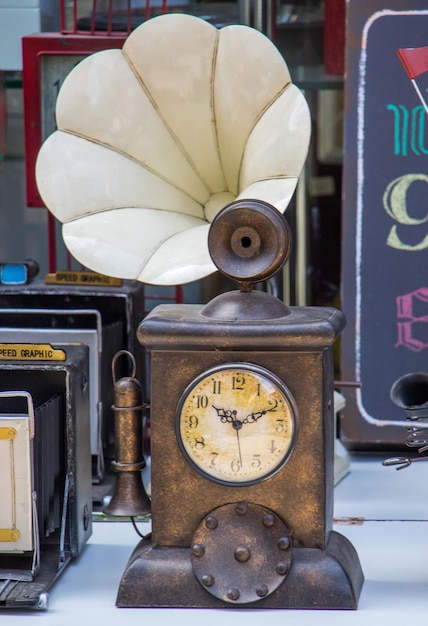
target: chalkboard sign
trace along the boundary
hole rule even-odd
[[[347,48],[345,94],[342,307],[348,322],[342,338],[341,379],[362,386],[341,388],[347,400],[339,430],[342,441],[351,450],[405,448],[406,429],[394,424],[405,421],[404,411],[391,402],[390,390],[395,380],[406,374],[419,371],[428,372],[428,115],[415,89],[418,85],[421,93],[428,100],[428,72],[418,75],[413,84],[398,55],[396,50],[428,46],[428,7],[426,1],[396,0],[350,0],[347,4]]]

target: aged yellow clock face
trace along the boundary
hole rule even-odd
[[[184,393],[179,403],[177,415],[177,436],[182,451],[193,466],[199,471],[215,481],[235,485],[251,484],[271,476],[285,463],[291,453],[296,432],[297,411],[290,391],[277,377],[267,370],[255,365],[243,363],[235,363],[216,367],[204,373],[194,380]]]

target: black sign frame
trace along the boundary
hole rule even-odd
[[[397,54],[398,49],[428,46],[428,8],[425,1],[416,0],[350,0],[347,4],[347,40],[345,96],[343,235],[342,240],[342,306],[347,318],[347,326],[342,336],[341,353],[341,378],[352,385],[341,388],[346,398],[346,406],[339,424],[340,436],[347,449],[362,450],[405,448],[404,411],[396,406],[390,398],[390,390],[395,380],[407,373],[428,370],[428,116]],[[416,79],[421,90],[428,97],[428,72]]]

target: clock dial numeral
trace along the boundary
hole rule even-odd
[[[237,376],[232,376],[232,389],[235,390],[240,390],[240,391],[244,390],[245,382],[245,378],[242,374]]]
[[[213,380],[213,394],[220,394],[221,392],[221,381],[219,380]]]
[[[195,438],[195,449],[199,450],[203,450],[205,447],[205,442],[203,437],[197,437],[199,438]]]
[[[240,460],[238,459],[234,459],[231,463],[231,468],[234,473],[238,473],[241,469],[242,468],[242,464]]]
[[[257,468],[261,467],[262,463],[261,459],[261,455],[257,454],[258,455],[254,454],[251,463],[252,467]]]
[[[208,477],[223,483],[240,485],[259,481],[275,473],[289,457],[295,436],[296,426],[296,408],[290,392],[280,380],[268,371],[250,364],[233,364],[216,368],[197,378],[182,397],[177,414],[177,432],[180,445],[186,457],[196,468]]]
[[[279,433],[283,433],[287,430],[288,426],[288,424],[286,424],[284,420],[280,419],[277,419],[276,421],[275,432]]]
[[[197,408],[206,408],[208,405],[208,396],[206,395],[201,395],[203,396],[198,395],[197,397],[196,395],[196,402]]]
[[[218,452],[211,452],[211,456],[210,467],[214,467],[216,463],[216,460],[219,454]]]
[[[197,417],[193,414],[189,416],[189,428],[191,429],[195,429],[198,427],[199,421]]]

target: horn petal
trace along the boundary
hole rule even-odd
[[[165,219],[159,219],[159,211],[141,208],[124,208],[116,211],[107,211],[87,216],[85,219],[67,222],[63,227],[63,237],[68,248],[73,250],[78,260],[84,265],[89,266],[95,271],[111,276],[132,279],[141,279],[142,270],[156,252],[174,235],[207,224],[204,220],[173,212],[163,211],[161,216]],[[172,268],[176,262],[173,257],[167,257],[166,260]],[[195,279],[189,277],[185,282]]]
[[[238,195],[237,200],[248,199],[255,199],[264,201],[274,206],[282,213],[284,213],[293,195],[299,178],[295,177],[286,178],[278,177],[273,179],[257,181],[245,188],[242,193]]]
[[[88,214],[125,207],[141,207],[142,201],[149,208],[186,214],[203,219],[204,215],[203,206],[174,186],[145,168],[139,163],[112,149],[75,135],[57,131],[48,138],[38,156],[36,166],[37,181],[46,204],[61,222],[66,222],[80,218],[85,219]]]
[[[138,279],[149,284],[155,282],[160,285],[182,284],[202,278],[210,274],[216,270],[205,242],[208,236],[209,224],[197,225],[177,233],[164,241],[162,247],[155,250],[151,258],[145,265]]]
[[[207,22],[189,15],[169,14],[145,23],[141,27],[141,35],[137,37],[130,36],[125,43],[123,50],[147,91],[155,103],[159,114],[174,139],[196,171],[212,193],[222,190],[224,186],[224,178],[217,144],[215,120],[213,114],[213,82],[212,67],[216,52],[219,31]]]
[[[215,112],[220,151],[228,189],[236,194],[239,190],[239,176],[242,158],[248,137],[257,121],[266,109],[291,82],[290,74],[282,56],[277,49],[263,34],[244,26],[231,26],[221,29],[215,71]],[[276,133],[272,127],[270,134]]]
[[[310,136],[309,127],[307,121],[307,104],[301,93],[294,85],[290,85],[281,95],[265,112],[260,118],[248,137],[243,158],[240,183],[242,189],[257,181],[284,177],[285,172],[289,177],[297,179],[299,175],[307,153]]]

